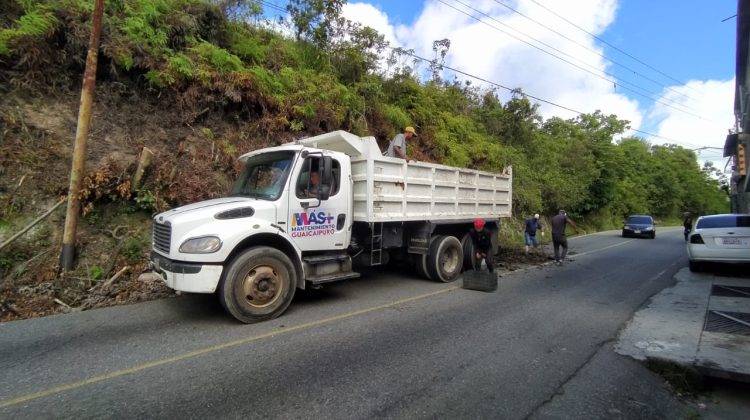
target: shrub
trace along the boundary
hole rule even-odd
[[[25,37],[32,38],[43,38],[52,34],[58,24],[58,21],[54,14],[41,5],[36,9],[28,10],[27,13],[20,17],[15,28],[4,29],[0,30],[0,56],[5,55],[10,55],[12,52],[12,45],[18,40]]]
[[[238,71],[242,70],[244,66],[240,58],[224,49],[216,46],[207,42],[202,42],[189,50],[194,52],[213,67],[220,72]]]

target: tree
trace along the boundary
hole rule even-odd
[[[295,29],[295,35],[297,40],[307,38],[320,48],[327,49],[331,38],[339,31],[344,24],[344,20],[341,17],[341,12],[346,0],[290,0],[286,7],[292,19]]]
[[[532,104],[519,88],[512,91],[512,97],[503,107],[503,111],[501,117],[501,126],[499,134],[502,143],[509,145],[528,145],[533,139],[533,134],[541,123],[542,119],[538,112],[539,104]]]
[[[338,74],[342,83],[353,84],[364,79],[367,74],[377,74],[380,57],[388,44],[383,35],[369,27],[363,27],[360,23],[346,22],[346,35],[332,45],[332,53],[333,67]]]
[[[448,51],[452,42],[446,38],[445,39],[433,41],[433,47],[434,57],[432,61],[430,61],[429,69],[431,73],[433,82],[438,83],[441,79],[440,74],[443,69],[443,65]]]
[[[212,2],[219,6],[227,19],[238,21],[243,21],[250,17],[260,15],[263,11],[259,0],[213,0]]]
[[[608,207],[615,199],[615,190],[616,182],[621,176],[617,150],[613,142],[614,136],[623,132],[627,126],[628,122],[623,120],[619,120],[616,115],[606,116],[597,110],[594,114],[582,114],[575,121],[581,130],[582,140],[593,157],[596,169],[596,175],[590,182],[587,197],[582,204],[582,210],[587,212]]]

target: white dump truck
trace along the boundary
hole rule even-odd
[[[336,131],[283,145],[250,152],[240,157],[245,166],[228,196],[179,207],[156,215],[153,222],[152,268],[170,288],[185,292],[217,294],[224,308],[239,321],[250,323],[281,316],[291,302],[296,290],[359,276],[358,267],[377,266],[399,261],[412,265],[419,275],[440,282],[450,282],[473,263],[473,244],[467,235],[475,218],[484,218],[496,241],[500,218],[511,216],[512,174],[510,166],[499,174],[428,163],[411,162],[383,156],[374,137],[360,137],[344,131]]]

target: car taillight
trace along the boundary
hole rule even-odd
[[[690,236],[690,243],[693,244],[704,244],[704,242],[700,234],[695,234]]]

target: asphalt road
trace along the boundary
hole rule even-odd
[[[363,277],[298,294],[285,316],[256,325],[241,325],[225,314],[212,296],[197,295],[51,317],[0,324],[0,418],[511,418],[686,418],[691,409],[673,398],[661,379],[636,362],[611,351],[619,330],[648,298],[673,283],[672,275],[687,264],[681,229],[660,229],[656,239],[625,239],[613,231],[570,239],[572,262],[503,274],[497,293],[487,293],[460,289],[461,282],[438,284],[407,275],[403,267],[365,273]]]

